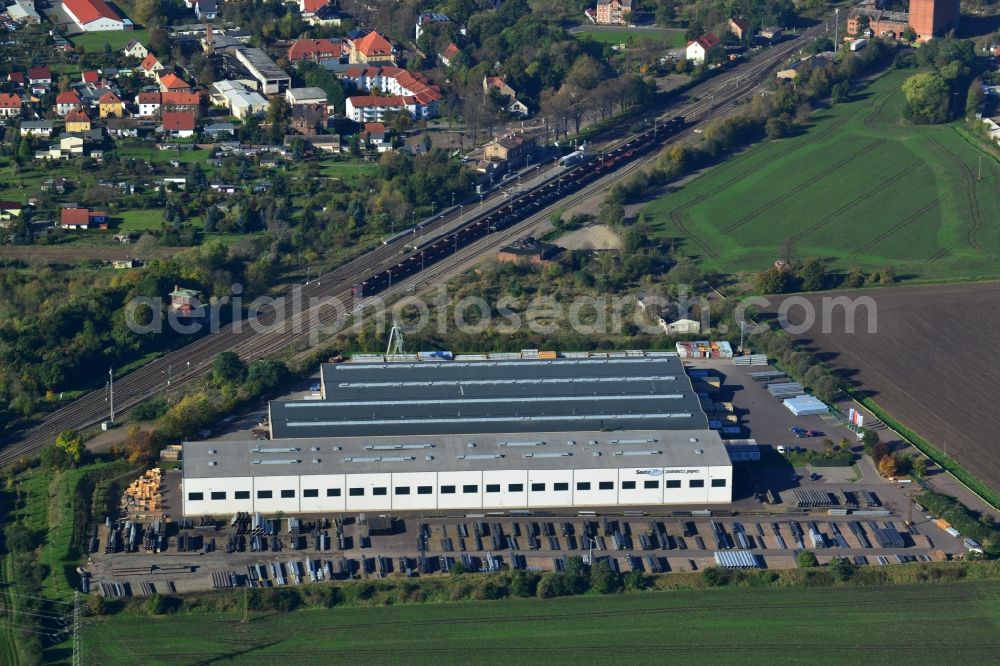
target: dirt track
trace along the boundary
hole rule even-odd
[[[856,308],[854,334],[846,333],[844,308],[833,310],[828,334],[822,332],[820,315],[810,330],[795,336],[867,393],[899,421],[960,462],[967,470],[1000,491],[1000,444],[995,435],[1000,365],[997,354],[1000,347],[1000,282],[988,282],[840,292],[805,296],[819,315],[824,297],[865,296],[873,298],[877,315],[875,332],[869,335],[865,308]],[[804,310],[798,307],[788,310],[788,320],[793,324],[802,323]],[[776,312],[783,297],[772,299],[771,312]]]
[[[116,246],[8,246],[0,247],[0,259],[15,260],[21,260],[33,264],[74,264],[88,260],[109,261],[131,257],[134,250],[131,246],[126,245]],[[176,248],[159,248],[154,251],[153,256],[159,258],[173,255],[186,248],[178,247]]]

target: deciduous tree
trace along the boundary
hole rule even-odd
[[[914,74],[903,83],[903,90],[906,101],[905,113],[908,119],[917,124],[934,124],[946,122],[949,117],[949,88],[944,78],[938,73],[925,73]]]
[[[65,452],[74,464],[80,461],[83,449],[83,440],[79,433],[73,430],[65,430],[58,435],[55,442],[56,446]]]

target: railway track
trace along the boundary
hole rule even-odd
[[[631,136],[604,151],[611,163],[595,157],[583,165],[601,172],[574,181],[583,188],[564,188],[558,179],[567,177],[566,170],[553,163],[536,168],[541,184],[517,194],[499,189],[482,198],[477,207],[474,200],[461,207],[455,206],[424,221],[412,235],[433,235],[427,243],[420,243],[426,271],[429,248],[438,242],[436,263],[447,259],[446,240],[478,225],[477,235],[485,230],[486,244],[473,234],[451,254],[467,258],[489,244],[491,223],[483,220],[497,220],[506,208],[518,218],[504,226],[502,240],[519,234],[536,213],[552,205],[574,201],[651,163],[666,139],[679,140],[694,131],[694,124],[729,109],[735,101],[755,89],[777,64],[807,42],[833,29],[831,20],[804,31],[799,37],[769,49],[753,60],[723,75],[692,88],[677,112],[689,120],[688,125],[665,128],[656,124],[672,121],[673,115],[652,113],[644,118],[655,126]],[[210,368],[213,357],[220,352],[233,350],[245,361],[265,357],[287,347],[301,337],[331,323],[331,313],[323,311],[324,305],[303,308],[302,303],[350,302],[354,285],[366,276],[377,276],[400,265],[399,259],[409,244],[405,234],[396,234],[378,248],[283,296],[275,305],[252,320],[238,320],[115,380],[115,399],[118,413],[124,413],[145,399],[166,394],[171,389],[201,378]],[[0,452],[0,465],[10,464],[21,458],[33,456],[65,429],[89,429],[103,421],[108,410],[105,390],[96,390],[53,412],[36,425],[7,437]],[[279,331],[261,331],[279,320],[286,323]],[[447,271],[450,261],[435,269],[435,275]],[[653,136],[658,141],[654,147],[641,144]],[[404,261],[416,261],[409,258],[420,255],[415,251],[403,257]],[[394,290],[387,282],[383,288],[391,294]]]

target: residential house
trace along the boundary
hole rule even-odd
[[[524,103],[517,99],[513,99],[506,105],[505,110],[512,115],[525,118],[530,114],[530,110]]]
[[[45,137],[50,137],[53,131],[53,122],[46,120],[40,120],[36,121],[22,121],[20,124],[20,136]]]
[[[422,119],[432,117],[433,107],[420,102],[413,96],[392,95],[394,96],[356,96],[348,97],[345,106],[346,116],[358,123],[377,122],[384,121],[389,113],[407,111],[413,119]]]
[[[26,82],[25,74],[22,72],[10,72],[7,76],[7,81],[11,83],[13,87],[20,89],[25,86]]]
[[[158,78],[159,73],[166,69],[154,54],[150,53],[143,59],[140,65],[140,70],[146,77],[154,80]]]
[[[91,129],[91,122],[86,112],[81,109],[73,109],[65,116],[65,129],[67,133],[86,132]]]
[[[597,24],[606,25],[628,25],[631,12],[632,12],[632,0],[598,0],[597,2],[594,20]]]
[[[206,21],[214,20],[217,16],[217,12],[218,12],[216,0],[195,0],[193,4],[194,11],[199,20]]]
[[[232,123],[226,122],[215,122],[203,127],[202,131],[204,135],[217,139],[222,136],[235,136],[235,127]]]
[[[125,106],[121,99],[113,92],[109,91],[101,96],[98,101],[99,111],[99,117],[104,118],[120,118],[124,117],[125,111]]]
[[[81,100],[76,91],[68,91],[59,94],[56,98],[56,102],[55,111],[57,116],[64,117],[73,110],[81,108]]]
[[[363,130],[360,135],[362,140],[366,142],[372,148],[376,150],[380,153],[386,152],[392,149],[391,142],[389,135],[384,124],[376,122],[377,123],[366,123]]]
[[[533,265],[546,265],[563,250],[559,246],[538,240],[531,236],[518,240],[500,249],[496,256],[498,261],[506,263],[525,263]]]
[[[503,77],[497,76],[484,76],[483,83],[483,88],[484,94],[489,94],[491,90],[495,90],[502,97],[516,98],[517,93],[511,86],[507,84]]]
[[[181,78],[171,72],[158,74],[157,81],[162,92],[191,92],[191,86]]]
[[[528,116],[530,112],[527,106],[523,103],[517,100],[517,93],[502,77],[496,76],[486,76],[483,80],[483,84],[484,94],[489,95],[491,91],[495,91],[499,96],[503,104],[503,108],[509,113],[523,118]]]
[[[749,36],[749,23],[747,19],[743,18],[730,18],[728,22],[729,30],[741,41]]]
[[[53,145],[49,147],[49,159],[59,159],[77,157],[83,156],[86,141],[82,136],[65,134],[60,137],[57,145]]]
[[[340,11],[331,4],[326,4],[310,14],[303,15],[304,20],[308,25],[331,26],[340,26],[345,16]]]
[[[376,31],[372,31],[359,39],[353,40],[349,43],[351,48],[349,59],[350,64],[382,64],[395,66],[396,62],[394,48],[390,41]]]
[[[99,72],[95,70],[86,70],[81,73],[81,82],[85,84],[95,84],[99,81],[101,76]]]
[[[509,170],[519,168],[527,163],[535,149],[535,140],[520,133],[505,135],[486,144],[483,149],[484,158],[489,161],[501,162]]]
[[[424,13],[417,16],[415,27],[415,40],[419,40],[425,30],[425,26],[436,23],[440,24],[445,23],[449,23],[451,19],[446,15],[438,13]]]
[[[33,0],[14,0],[14,4],[6,8],[6,12],[10,19],[16,23],[27,25],[35,25],[40,24],[41,19],[35,8]]]
[[[20,118],[22,110],[22,98],[16,94],[0,93],[0,117],[9,118]]]
[[[288,55],[289,62],[296,64],[306,61],[314,62],[328,69],[333,69],[348,62],[350,53],[350,49],[343,42],[326,39],[300,39],[294,41],[289,48]]]
[[[262,114],[267,111],[268,101],[257,92],[249,90],[243,85],[233,81],[221,81],[213,84],[210,89],[210,100],[213,105],[225,107],[229,109],[230,114],[239,119],[243,120],[252,115]]]
[[[44,179],[39,188],[41,192],[54,192],[58,194],[65,194],[67,190],[67,186],[70,185],[69,181],[64,177],[58,177],[51,179]]]
[[[62,6],[66,13],[72,20],[80,31],[87,32],[132,30],[133,26],[132,21],[117,12],[113,7],[103,0],[63,0]]]
[[[295,132],[302,134],[315,134],[318,130],[326,127],[328,122],[329,114],[328,108],[326,104],[299,104],[292,107],[289,128]]]
[[[87,208],[63,208],[60,212],[60,223],[62,227],[70,229],[88,229],[97,228],[106,229],[108,225],[109,216],[106,211],[91,210]]]
[[[67,40],[59,34],[52,34],[53,46],[56,51],[60,51],[68,53],[72,52],[74,49],[73,45]]]
[[[49,86],[52,82],[52,74],[51,69],[47,66],[40,66],[29,68],[27,72],[28,84],[32,86]]]
[[[3,222],[9,222],[13,220],[13,218],[20,216],[24,207],[22,204],[14,201],[0,201],[0,226],[9,226]]]
[[[290,126],[295,132],[303,134],[311,134],[316,133],[317,129],[326,126],[329,115],[327,96],[323,89],[312,87],[291,88],[286,91],[285,97],[291,108],[291,117]]]
[[[162,112],[162,128],[163,132],[174,138],[190,138],[195,134],[196,120],[195,114],[191,112]]]
[[[132,57],[141,60],[145,59],[149,55],[149,51],[142,43],[137,40],[130,40],[123,50],[123,54],[127,57]]]
[[[161,113],[170,112],[189,112],[194,113],[197,118],[200,114],[200,106],[201,98],[198,93],[190,92],[165,92],[160,95],[161,99]]]
[[[160,114],[162,101],[161,100],[161,93],[157,92],[141,92],[135,97],[135,102],[138,107],[138,118],[151,119],[158,118]]]
[[[708,51],[720,43],[720,40],[713,33],[708,33],[703,36],[691,42],[686,46],[685,53],[686,59],[696,64],[700,64],[705,61]]]
[[[447,67],[451,66],[452,59],[462,52],[455,43],[450,43],[439,56],[439,59],[444,66]]]
[[[436,116],[438,104],[442,97],[439,87],[431,84],[420,74],[414,74],[400,68],[392,67],[351,67],[344,74],[342,78],[345,84],[366,92],[377,91],[386,95],[412,97],[417,105],[421,107],[417,117],[427,118]]]
[[[330,5],[330,0],[298,0],[299,11],[303,16],[312,15],[321,9]]]
[[[139,133],[139,120],[134,118],[108,118],[105,125],[109,135],[116,138],[138,137]]]
[[[323,152],[336,154],[341,152],[341,140],[339,135],[333,134],[325,135],[313,134],[304,136],[294,135],[289,135],[284,137],[284,146],[289,147],[293,142],[298,140],[303,141],[315,149]]]

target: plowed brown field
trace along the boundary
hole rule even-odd
[[[1000,490],[1000,438],[998,431],[1000,387],[1000,282],[986,282],[823,293],[792,297],[774,297],[769,312],[774,313],[786,298],[805,298],[817,312],[816,322],[809,330],[793,335],[863,390],[897,420],[952,457],[992,488]],[[846,309],[835,308],[824,333],[822,299],[840,296],[872,298],[877,316],[875,333],[868,333],[866,309],[858,306],[854,314],[854,333],[846,332]],[[787,320],[794,325],[803,322],[804,309],[795,307],[788,310]]]

